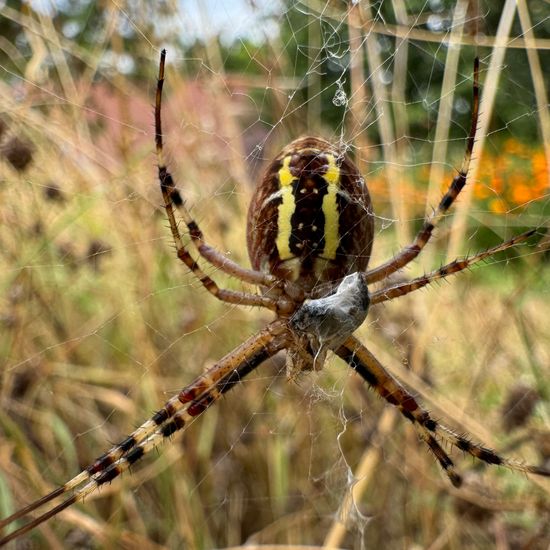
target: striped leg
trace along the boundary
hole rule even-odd
[[[464,158],[458,174],[453,180],[446,193],[441,200],[437,208],[430,216],[426,218],[421,229],[412,243],[404,248],[392,259],[366,272],[367,285],[382,280],[403,267],[416,258],[431,238],[434,229],[451,206],[466,183],[475,137],[478,122],[479,104],[479,59],[476,57],[474,65],[473,101],[472,108],[472,120]]]
[[[60,504],[0,540],[0,546],[27,532],[76,502],[81,501],[93,491],[105,483],[113,480],[166,438],[173,434],[202,413],[212,404],[264,361],[275,354],[287,345],[287,334],[283,323],[276,321],[246,341],[214,365],[171,399],[154,415],[120,443],[96,460],[92,465],[59,488],[1,521],[0,525],[1,529],[63,495],[72,492],[72,495]]]
[[[454,486],[459,487],[462,481],[460,476],[456,471],[453,462],[437,441],[436,436],[476,458],[488,464],[501,465],[513,470],[546,476],[550,476],[550,470],[540,467],[527,465],[517,461],[501,457],[492,450],[476,443],[471,442],[468,438],[457,434],[452,430],[433,419],[428,411],[422,408],[412,395],[403,388],[400,383],[391,376],[377,359],[352,335],[335,353],[345,361],[382,397],[389,403],[397,407],[402,414],[414,424],[421,438],[425,441]]]
[[[381,289],[375,292],[370,295],[370,305],[388,301],[415,291],[435,281],[466,269],[472,265],[497,253],[508,249],[526,240],[531,236],[536,233],[536,230],[530,230],[498,245],[470,257],[456,260],[432,272],[412,280]]]
[[[201,230],[188,211],[170,173],[167,169],[163,156],[163,146],[161,112],[162,92],[164,80],[164,73],[166,53],[164,49],[161,54],[155,106],[155,137],[160,185],[168,218],[178,257],[195,275],[209,292],[219,299],[223,301],[245,305],[262,306],[273,310],[277,310],[277,303],[273,300],[265,297],[243,292],[237,292],[219,288],[217,284],[203,271],[184,246],[175,217],[174,206],[178,209],[189,231],[190,236],[198,251],[207,261],[224,272],[246,282],[271,287],[276,284],[276,278],[271,275],[258,271],[243,268],[206,243]]]

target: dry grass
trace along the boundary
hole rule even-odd
[[[18,171],[4,157],[0,167],[1,270],[0,507],[3,516],[67,480],[131,430],[176,391],[271,317],[264,312],[221,305],[200,288],[174,256],[155,178],[151,104],[158,53],[144,46],[149,79],[138,85],[120,75],[96,85],[91,76],[73,82],[55,61],[60,78],[7,79],[0,83],[5,142],[12,135],[32,145],[32,163]],[[330,532],[331,544],[346,548],[543,548],[548,541],[549,483],[496,468],[485,468],[453,453],[468,482],[462,491],[451,488],[405,421],[393,413],[335,358],[322,373],[287,382],[278,359],[266,364],[171,443],[116,482],[27,537],[36,547],[223,547],[243,544],[324,545]],[[550,351],[550,277],[542,248],[532,243],[508,257],[373,311],[359,335],[389,368],[403,379],[439,418],[510,455],[538,464],[550,455],[548,406]],[[248,165],[245,124],[254,113],[245,75],[225,75],[222,68],[210,76],[202,71],[186,79],[169,70],[166,91],[166,139],[170,165],[207,237],[218,247],[246,265],[244,223],[247,201],[258,164]],[[473,237],[484,231],[493,245],[517,226],[543,226],[548,220],[526,211],[496,215],[474,204],[469,226],[461,237],[462,251],[478,247]],[[510,434],[504,431],[503,408],[511,391],[525,385],[541,395],[532,415]],[[378,223],[374,264],[397,250],[396,225],[406,234],[414,230],[406,221],[422,216],[424,204],[400,205],[402,221],[387,229],[382,218]],[[366,486],[347,514],[341,515],[359,466]],[[443,258],[451,224],[445,223],[433,248]],[[230,95],[224,79],[240,77],[240,95]],[[51,51],[46,22],[41,18],[38,36]],[[285,130],[273,135],[267,156],[283,143]],[[388,203],[373,199],[378,214],[391,217]],[[285,75],[274,72],[276,92],[283,93]],[[204,53],[210,67],[216,67],[216,51]],[[448,163],[458,166],[461,154],[452,152]],[[21,23],[37,23],[31,13]],[[236,284],[216,274],[225,285]]]

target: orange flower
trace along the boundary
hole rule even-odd
[[[494,176],[489,184],[490,188],[496,192],[497,193],[498,193],[502,192],[504,185],[504,181],[502,176],[502,172],[496,172],[495,176]]]
[[[523,205],[536,198],[536,194],[532,188],[522,183],[514,186],[511,193],[511,198],[514,203],[518,205]]]
[[[542,151],[536,151],[532,156],[531,161],[533,172],[538,172],[540,171],[547,172],[548,169],[546,159],[546,154]]]
[[[480,182],[476,182],[474,186],[474,194],[475,198],[482,200],[487,198],[490,196],[490,192],[488,188],[485,184]]]
[[[522,143],[512,138],[510,138],[505,141],[503,149],[504,153],[515,156],[523,157],[527,157],[530,153]]]
[[[546,156],[543,151],[537,151],[532,158],[532,166],[534,183],[534,187],[537,192],[537,198],[543,197],[546,192],[550,192],[550,179],[549,168],[547,164]]]
[[[508,209],[507,208],[505,203],[502,199],[496,198],[498,199],[494,199],[489,202],[489,208],[492,212],[501,214],[506,213]]]

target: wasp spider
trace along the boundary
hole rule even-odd
[[[165,60],[164,50],[161,54],[155,106],[156,146],[160,187],[178,257],[214,297],[227,303],[268,308],[274,312],[276,319],[229,353],[172,398],[148,420],[67,483],[0,522],[1,529],[63,495],[69,495],[59,504],[1,539],[1,545],[25,533],[119,476],[164,440],[188,424],[267,359],[285,349],[289,377],[313,369],[320,369],[329,350],[346,362],[378,395],[397,408],[412,424],[454,486],[461,486],[461,477],[441,443],[450,444],[486,463],[505,466],[513,470],[548,476],[549,470],[501,457],[493,451],[455,432],[437,421],[417,401],[352,334],[364,321],[370,306],[405,295],[528,239],[535,231],[526,232],[483,252],[450,263],[424,276],[403,283],[383,285],[387,278],[416,258],[428,242],[436,226],[465,185],[478,117],[479,93],[477,60],[475,65],[472,121],[463,164],[433,214],[426,218],[415,240],[390,260],[372,269],[368,269],[374,233],[374,220],[368,188],[355,165],[345,153],[319,137],[304,137],[293,141],[271,162],[252,198],[247,220],[247,245],[253,269],[243,268],[208,244],[200,228],[190,215],[163,159],[163,142],[161,126],[161,105]],[[185,223],[193,246],[203,259],[223,272],[261,289],[260,295],[221,288],[204,272],[183,243],[176,218],[177,211]],[[367,286],[382,282],[382,288],[370,293]]]

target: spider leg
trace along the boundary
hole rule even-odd
[[[471,441],[467,438],[457,434],[451,429],[437,422],[416,400],[355,337],[350,336],[342,346],[334,352],[350,365],[374,390],[389,403],[397,407],[402,414],[414,424],[422,439],[427,443],[430,450],[434,455],[454,486],[460,486],[462,479],[456,471],[452,461],[436,440],[437,436],[474,457],[488,464],[501,465],[517,471],[546,476],[550,476],[550,470],[540,467],[527,465],[517,461],[501,457],[493,450]]]
[[[192,272],[209,292],[222,301],[244,305],[262,306],[273,310],[277,310],[277,301],[266,297],[244,292],[237,292],[220,288],[200,267],[185,247],[179,229],[175,216],[174,207],[177,208],[187,226],[192,241],[200,254],[210,263],[224,272],[239,279],[253,284],[271,287],[276,284],[276,278],[271,275],[241,267],[204,241],[203,233],[186,208],[183,200],[164,161],[161,113],[162,92],[164,80],[164,72],[166,51],[162,50],[161,54],[155,104],[155,137],[160,185],[166,211],[177,252],[177,256]]]
[[[526,240],[536,232],[536,230],[530,230],[498,245],[469,257],[458,259],[432,272],[406,282],[393,285],[374,292],[370,295],[370,304],[372,305],[390,300],[413,292],[435,281],[466,269],[472,265],[497,253],[508,249]]]
[[[413,423],[421,439],[427,443],[429,449],[433,454],[455,487],[459,487],[462,482],[461,476],[456,472],[453,461],[435,439],[435,430],[431,429],[435,422],[431,418],[428,412],[422,409],[413,396],[406,391],[397,380],[393,378],[376,358],[355,337],[351,336],[335,353],[345,361],[382,397],[389,403],[397,407],[402,414]]]
[[[435,228],[456,199],[466,183],[475,137],[478,122],[479,106],[479,60],[476,56],[474,64],[474,72],[472,114],[471,126],[464,157],[459,173],[455,176],[437,208],[431,215],[425,218],[423,225],[412,243],[403,248],[394,258],[366,272],[366,279],[368,284],[380,281],[403,267],[416,258],[429,241]]]
[[[263,362],[287,346],[287,333],[282,322],[275,321],[243,343],[184,388],[148,420],[122,441],[96,460],[91,466],[60,487],[38,500],[6,518],[0,522],[1,529],[63,495],[72,492],[71,496],[58,505],[29,522],[0,540],[0,546],[24,534],[73,504],[83,500],[96,489],[119,476],[137,461],[171,435],[182,428],[198,416]]]

